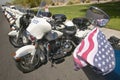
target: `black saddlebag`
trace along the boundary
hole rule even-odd
[[[77,25],[80,30],[82,30],[87,29],[87,28],[90,24],[89,20],[86,18],[73,18],[72,22],[76,25]]]
[[[120,50],[120,39],[115,36],[111,36],[108,40],[110,42],[114,49]]]
[[[51,17],[58,23],[62,23],[65,22],[67,18],[66,15],[62,14],[55,14]]]

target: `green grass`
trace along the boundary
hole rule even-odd
[[[67,17],[67,19],[71,19],[75,17],[84,17],[87,9],[91,6],[95,6],[100,8],[106,12],[110,17],[111,18],[109,22],[106,27],[108,28],[117,29],[115,30],[120,30],[120,1],[118,2],[112,2],[100,4],[93,4],[89,5],[91,4],[87,5],[73,5],[69,6],[57,7],[50,8],[50,10],[52,13],[53,14],[65,14]]]
[[[85,11],[81,11],[88,8],[88,5],[80,6],[82,5],[75,5],[73,6],[68,6],[60,7],[50,8],[50,10],[52,13],[53,14],[65,14],[69,20],[70,19],[71,19],[75,17],[84,17],[85,13]]]

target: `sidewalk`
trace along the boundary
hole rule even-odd
[[[115,36],[119,38],[120,38],[120,31],[115,30],[106,28],[100,28],[101,31],[106,35],[107,39],[111,36]]]

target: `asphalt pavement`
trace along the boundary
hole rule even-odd
[[[29,73],[24,74],[18,70],[10,53],[12,53],[18,49],[16,48],[15,48],[10,44],[8,39],[8,35],[7,35],[10,30],[9,28],[9,24],[5,18],[1,11],[1,8],[0,10],[0,80],[104,80],[103,76],[99,75],[98,75],[92,71],[93,70],[89,67],[86,67],[82,69],[81,69],[78,71],[74,71],[74,65],[72,56],[66,57],[64,62],[59,64],[57,64],[53,67],[52,68],[50,63],[49,61],[47,64],[46,64],[37,69],[36,70]],[[117,32],[115,31],[115,32],[113,31],[114,34],[112,35],[117,35],[118,36],[120,35],[120,31]],[[103,30],[105,33],[106,34],[110,34],[111,31],[107,33],[107,31],[110,31],[108,30],[103,28]],[[116,34],[114,33],[116,32]]]

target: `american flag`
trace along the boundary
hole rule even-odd
[[[100,28],[95,27],[97,28],[95,28],[89,33],[88,34],[76,48],[73,53],[74,63],[75,61],[75,69],[78,70],[83,67],[85,67],[88,63],[92,66],[93,66],[102,72],[103,74],[104,75],[111,72],[113,69],[114,71],[115,65],[115,58],[114,51],[112,47],[108,41],[107,40],[105,36],[99,29]]]

